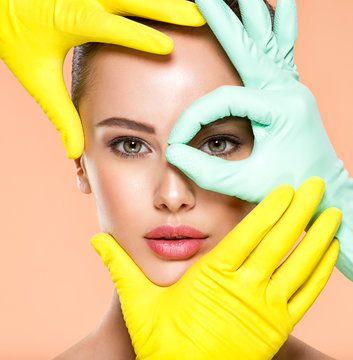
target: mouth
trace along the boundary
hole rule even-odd
[[[179,240],[190,239],[190,237],[180,236],[165,236],[167,237],[155,238],[157,239],[172,240]]]
[[[208,235],[204,234],[200,231],[190,226],[182,224],[177,226],[173,226],[168,224],[157,227],[154,229],[147,233],[144,237],[148,239],[153,239],[176,240],[181,240],[189,238],[190,239],[204,239],[208,237]]]
[[[174,259],[185,259],[189,258],[197,253],[205,243],[205,239],[209,237],[198,230],[186,225],[170,226],[172,225],[164,225],[154,229],[145,235],[146,240],[148,245],[154,253],[165,258]]]

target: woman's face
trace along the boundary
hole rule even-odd
[[[76,160],[80,189],[86,193],[93,192],[95,198],[101,231],[110,233],[132,258],[149,279],[158,285],[165,286],[175,283],[191,265],[214,247],[255,205],[236,198],[202,189],[175,167],[167,162],[165,155],[169,133],[183,111],[198,98],[222,85],[242,85],[240,78],[210,30],[207,26],[192,29],[161,26],[159,28],[174,39],[175,49],[171,55],[159,56],[111,45],[104,45],[95,56],[90,66],[90,78],[85,95],[80,99],[79,107],[85,133],[85,151],[81,159]],[[202,129],[189,144],[210,154],[220,156],[229,160],[239,160],[248,157],[252,151],[253,137],[250,121],[237,118],[226,118]],[[203,238],[196,240],[176,240],[174,236]],[[153,245],[162,248],[162,253],[152,249]],[[198,234],[188,227],[198,230]]]

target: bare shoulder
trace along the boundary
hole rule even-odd
[[[335,360],[335,359],[319,351],[298,339],[290,335],[286,342],[272,360]]]

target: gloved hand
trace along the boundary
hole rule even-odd
[[[41,106],[60,133],[69,158],[77,158],[82,154],[84,147],[84,137],[80,119],[66,89],[62,73],[65,56],[71,47],[87,42],[102,42],[120,45],[144,51],[161,54],[167,54],[171,52],[174,46],[171,38],[149,27],[125,18],[122,16],[137,16],[182,25],[199,26],[205,23],[195,4],[181,0],[148,0],[148,5],[144,0],[0,0],[0,56],[22,84]]]
[[[324,182],[318,178],[310,178],[295,193],[290,185],[281,185],[272,192],[219,243],[208,253],[191,265],[179,280],[171,286],[161,287],[151,282],[111,235],[105,233],[97,234],[92,238],[91,243],[102,258],[109,270],[118,292],[125,321],[138,359],[161,360],[205,359],[220,360],[261,360],[272,359],[286,340],[293,327],[310,307],[325,285],[333,269],[339,250],[338,240],[332,240],[341,220],[341,212],[335,208],[327,209],[315,222],[299,245],[280,267],[275,269],[300,236],[313,214],[324,192]]]
[[[343,221],[336,236],[340,242],[340,253],[336,266],[347,277],[353,281],[353,180],[345,169],[342,161],[337,157],[324,128],[315,99],[310,90],[299,82],[293,58],[293,47],[297,36],[296,17],[296,9],[294,0],[278,0],[273,32],[269,12],[262,0],[239,0],[244,26],[230,8],[221,0],[196,0],[198,7],[242,78],[245,87],[231,86],[223,86],[196,100],[179,118],[168,139],[169,146],[166,152],[166,159],[181,170],[202,188],[238,197],[251,202],[260,202],[274,187],[287,182],[295,188],[305,179],[312,176],[319,176],[326,182],[325,195],[315,214],[314,219],[326,208],[333,206],[337,207],[343,212]],[[239,161],[229,161],[208,154],[186,145],[199,130],[201,126],[230,115],[250,118],[255,139],[253,150],[249,158]]]

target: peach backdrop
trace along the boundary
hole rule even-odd
[[[99,231],[93,198],[82,194],[77,190],[73,160],[67,160],[59,135],[40,108],[1,61],[0,66],[0,112],[2,128],[0,135],[0,160],[1,164],[0,195],[1,200],[0,213],[2,237],[0,259],[1,292],[0,303],[0,358],[10,360],[50,359],[88,334],[98,323],[109,305],[113,292],[113,286],[108,272],[89,242],[92,235]],[[302,82],[312,90],[317,99],[326,129],[339,157],[344,161],[347,169],[353,174],[353,151],[352,147],[353,117],[352,107],[353,97],[353,57],[352,20],[353,3],[349,0],[341,0],[335,3],[331,0],[298,0],[299,34],[295,55]],[[328,284],[314,305],[294,330],[294,335],[320,350],[340,360],[353,359],[353,284],[336,269]],[[65,78],[70,81],[71,51],[65,65]]]

